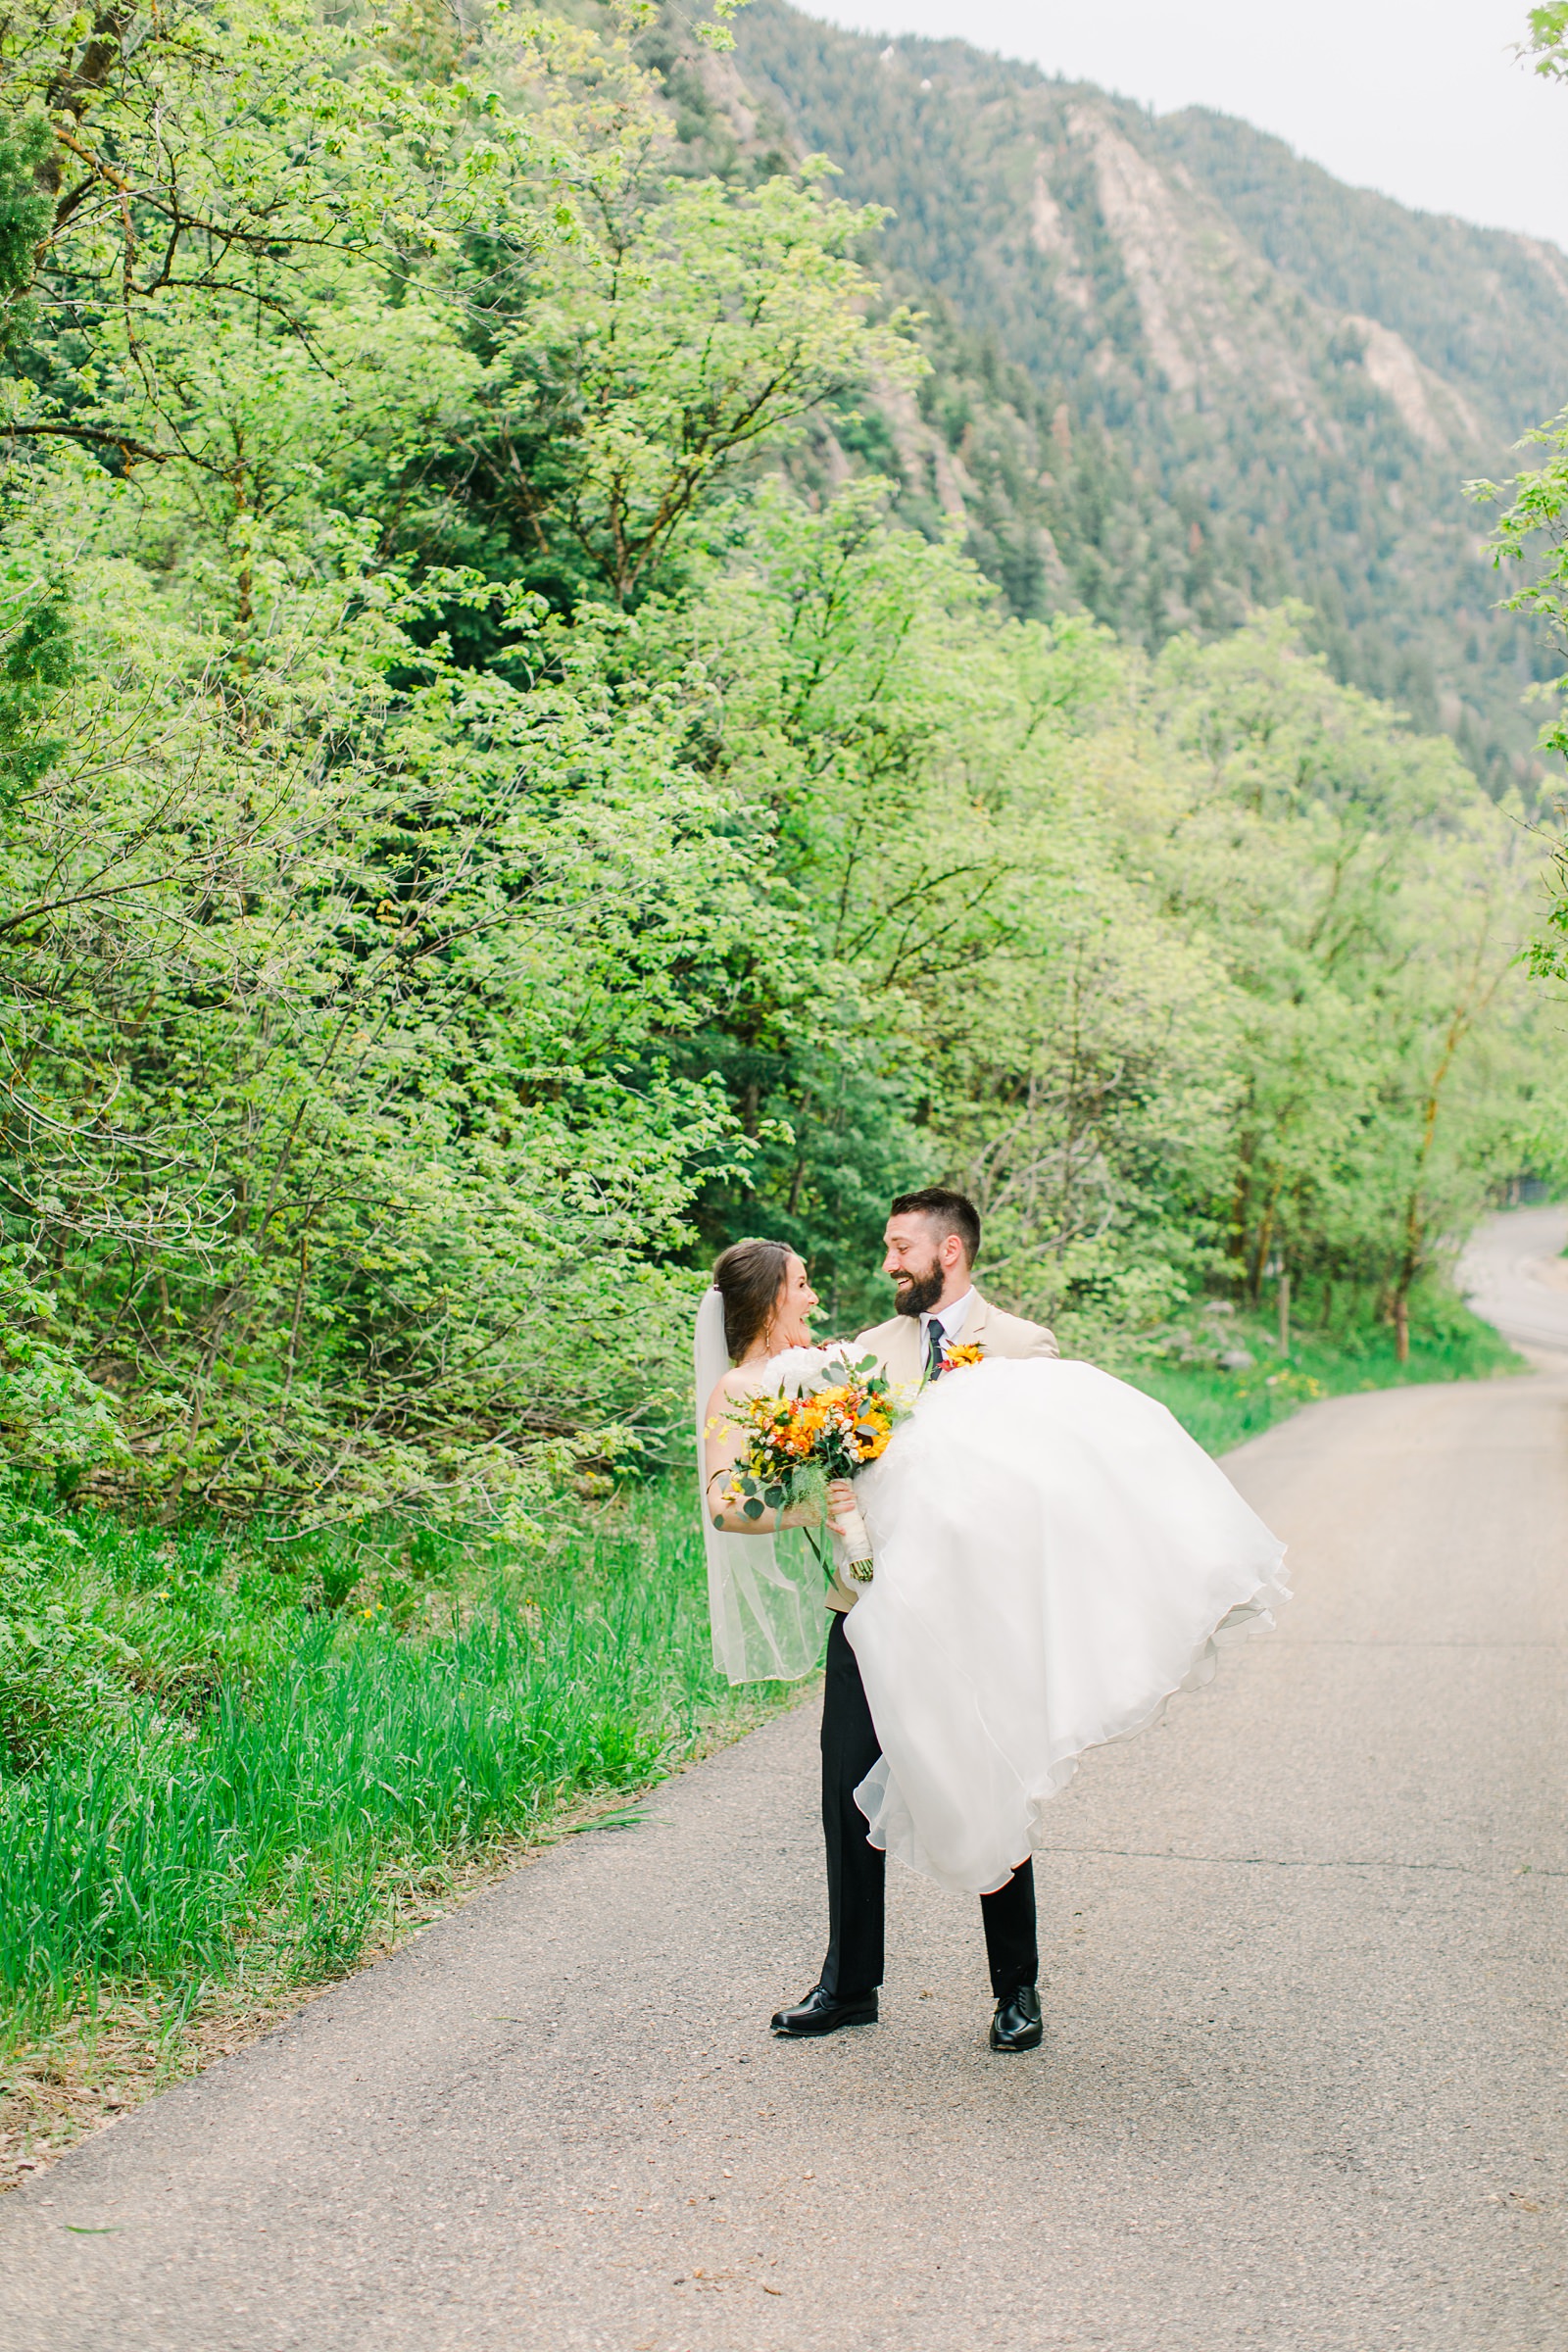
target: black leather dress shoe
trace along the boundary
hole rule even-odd
[[[1043,2038],[1042,2011],[1036,1986],[1022,1984],[1000,1998],[990,2031],[990,2046],[994,2051],[1020,2052],[1039,2047]]]
[[[791,2037],[821,2036],[845,2027],[874,2023],[878,2016],[878,1998],[875,1990],[845,2002],[825,1993],[818,1984],[800,2004],[777,2012],[771,2019],[771,2030],[779,2035]]]

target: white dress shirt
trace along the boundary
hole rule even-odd
[[[942,1344],[945,1349],[958,1344],[969,1317],[975,1297],[973,1285],[961,1297],[947,1305],[920,1315],[920,1338],[922,1365],[929,1361],[930,1328],[935,1323],[942,1332]]]

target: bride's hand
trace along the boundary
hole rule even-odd
[[[854,1485],[846,1479],[828,1482],[826,1490],[828,1512],[827,1524],[835,1535],[843,1536],[847,1531],[845,1523],[858,1504]]]

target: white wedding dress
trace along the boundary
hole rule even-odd
[[[1284,1549],[1210,1458],[1156,1400],[1082,1361],[990,1359],[935,1382],[857,1487],[874,1546],[874,1577],[846,1618],[883,1757],[855,1792],[875,1845],[948,1888],[985,1893],[1002,1886],[1036,1843],[1046,1803],[1066,1785],[1084,1751],[1152,1724],[1177,1689],[1196,1687],[1212,1673],[1217,1644],[1270,1619],[1271,1605],[1289,1596],[1282,1577]]]
[[[1002,1886],[1037,1842],[1045,1804],[1067,1784],[1082,1753],[1153,1723],[1174,1691],[1208,1679],[1219,1643],[1260,1624],[1284,1597],[1283,1548],[1211,1459],[1156,1400],[1084,1362],[1030,1358],[956,1368],[925,1389],[880,1459],[855,1481],[874,1550],[874,1573],[846,1618],[883,1755],[855,1792],[875,1845],[948,1888],[986,1893]],[[704,1511],[715,1663],[735,1682],[802,1676],[817,1662],[822,1639],[823,1574],[803,1540],[718,1534]],[[845,1351],[799,1348],[755,1368],[745,1386],[754,1394],[809,1391],[845,1360]],[[706,1404],[723,1366],[721,1305],[710,1292],[699,1319],[696,1355],[700,1464]]]

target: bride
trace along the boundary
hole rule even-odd
[[[1216,1466],[1158,1402],[1089,1364],[1031,1353],[1024,1361],[992,1357],[926,1381],[880,1460],[829,1493],[830,1528],[858,1503],[873,1541],[874,1574],[841,1622],[862,1681],[880,1755],[853,1791],[870,1842],[946,1887],[995,1897],[1014,1881],[1043,1838],[1044,1811],[1087,1750],[1153,1723],[1174,1691],[1208,1679],[1218,1643],[1259,1622],[1284,1597],[1283,1549]],[[746,1396],[808,1390],[868,1347],[812,1348],[808,1319],[817,1301],[803,1261],[778,1243],[738,1243],[721,1257],[698,1322],[699,1444],[715,1661],[733,1682],[806,1675],[821,1652],[824,1573],[799,1530],[819,1515],[803,1503],[748,1521],[725,1494],[744,1441],[727,1414]]]

